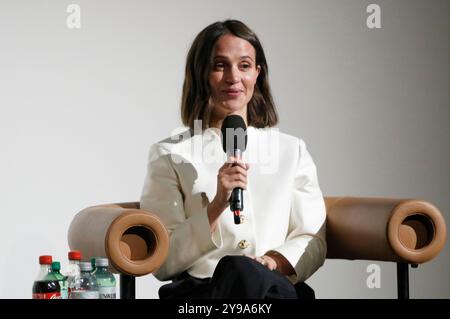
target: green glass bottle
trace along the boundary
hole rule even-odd
[[[61,299],[68,299],[68,284],[67,277],[63,276],[60,272],[61,267],[59,261],[54,261],[51,266],[52,270],[52,271],[49,275],[49,277],[55,278],[59,281],[60,289]]]
[[[116,280],[114,276],[108,269],[109,262],[107,258],[96,258],[95,262],[96,268],[93,274],[97,282],[99,289],[100,299],[116,299]]]

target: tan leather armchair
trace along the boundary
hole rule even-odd
[[[337,259],[390,261],[397,263],[398,298],[409,298],[408,269],[409,265],[415,267],[436,257],[444,247],[446,236],[446,225],[441,213],[433,204],[422,200],[410,199],[339,197],[325,197],[327,212],[326,237],[328,247],[327,258]],[[68,239],[71,250],[81,250],[85,256],[104,256],[109,258],[112,266],[121,276],[121,298],[134,298],[135,277],[152,273],[165,261],[169,247],[169,238],[168,233],[162,222],[154,214],[140,210],[138,201],[130,203],[111,204],[89,207],[76,214],[69,228]]]

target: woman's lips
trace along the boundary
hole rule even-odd
[[[238,90],[223,90],[223,91],[226,95],[231,97],[235,97],[239,96],[242,91]]]

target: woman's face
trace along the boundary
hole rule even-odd
[[[212,94],[212,102],[214,106],[212,116],[217,120],[223,119],[230,114],[239,114],[246,120],[247,105],[253,96],[254,88],[261,67],[256,65],[255,49],[248,41],[232,35],[227,34],[220,37],[216,42],[212,57],[213,57],[211,71],[209,77],[209,82]]]

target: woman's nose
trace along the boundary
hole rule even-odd
[[[235,83],[239,82],[240,78],[240,74],[238,68],[234,67],[230,67],[232,68],[229,68],[227,73],[225,79],[227,83]]]

